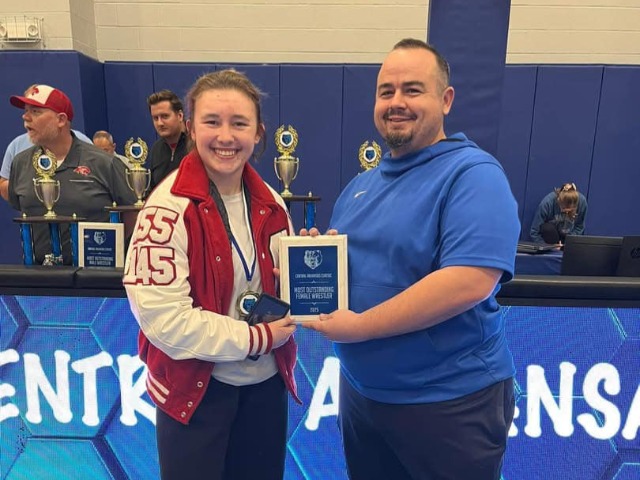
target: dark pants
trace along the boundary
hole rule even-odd
[[[156,427],[161,476],[162,480],[242,480],[246,479],[279,480],[283,479],[286,451],[288,400],[287,392],[280,375],[276,375],[260,384],[238,387],[228,385],[212,379],[202,402],[196,410],[189,424],[184,425],[174,420],[159,409],[156,409]]]
[[[346,379],[341,375],[340,388],[340,414],[339,419],[348,471],[350,480],[499,480],[509,430],[514,412],[513,380],[509,379],[458,399],[430,404],[414,404],[404,405],[380,403],[366,398],[356,392]]]

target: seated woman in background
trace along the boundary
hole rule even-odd
[[[532,240],[539,243],[556,244],[564,243],[566,235],[584,235],[585,219],[587,211],[587,202],[585,196],[577,190],[575,183],[566,183],[561,187],[556,189],[544,197],[537,209],[531,226],[530,235]]]

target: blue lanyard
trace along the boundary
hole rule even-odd
[[[252,244],[254,245],[254,258],[250,269],[245,258],[231,230],[230,224],[227,211],[223,201],[214,183],[210,181],[210,193],[214,200],[224,224],[226,232],[231,243],[236,250],[241,261],[247,281],[251,281],[255,272],[256,265],[257,251],[256,251],[251,219],[250,197],[249,196],[246,187],[243,182],[242,189],[243,197],[246,207],[246,220],[249,226],[249,230],[251,237]]]

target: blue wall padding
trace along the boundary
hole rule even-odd
[[[78,53],[79,70],[81,86],[82,108],[84,116],[84,133],[91,138],[96,131],[105,129],[108,124],[106,96],[105,89],[104,64]]]
[[[322,231],[327,228],[332,206],[340,190],[340,176],[342,129],[343,81],[343,67],[327,65],[281,65],[280,70],[280,113],[282,123],[290,124],[298,131],[299,143],[295,154],[300,160],[299,173],[291,188],[293,194],[306,195],[310,190],[315,195],[319,195],[322,199],[318,206],[317,222]],[[292,209],[294,224],[300,225],[299,218],[302,214]]]
[[[153,91],[158,91],[164,89],[168,89],[174,92],[184,101],[188,91],[198,77],[205,73],[215,71],[216,69],[216,64],[200,63],[153,63]]]
[[[588,233],[607,235],[640,234],[640,221],[634,207],[640,202],[640,190],[636,186],[639,177],[640,125],[640,66],[620,67],[586,66],[523,66],[507,66],[499,106],[500,122],[465,111],[473,106],[462,101],[460,90],[453,109],[460,118],[473,120],[465,131],[475,141],[475,125],[494,122],[499,131],[498,158],[504,166],[519,206],[526,239],[534,211],[543,196],[564,181],[573,180],[589,199]],[[348,181],[359,172],[358,149],[365,140],[376,140],[386,150],[372,123],[378,65],[271,65],[233,64],[234,68],[245,72],[267,95],[263,100],[263,115],[267,130],[267,149],[256,168],[275,189],[281,190],[273,171],[273,159],[277,156],[273,136],[279,124],[294,125],[300,136],[296,154],[300,159],[300,174],[291,187],[295,194],[306,194],[309,190],[322,198],[317,210],[320,230],[328,228],[333,203]],[[182,96],[200,73],[230,66],[219,64],[183,64],[106,62],[103,66],[75,52],[27,51],[9,51],[0,53],[0,74],[0,116],[3,127],[0,131],[0,148],[2,152],[11,139],[24,132],[20,112],[9,104],[8,98],[35,82],[48,83],[64,90],[72,99],[76,112],[74,127],[90,135],[97,129],[107,129],[113,134],[121,154],[127,138],[140,136],[150,144],[157,139],[146,104],[146,97],[156,89],[171,88]],[[0,200],[0,223],[7,226],[0,234],[0,263],[17,263],[21,262],[19,229],[11,220],[19,214]],[[292,204],[292,218],[297,228],[301,227],[303,216],[302,205]],[[99,72],[102,68],[105,73],[101,84]]]
[[[594,148],[589,194],[588,231],[594,234],[640,234],[640,215],[638,211],[640,198],[640,67],[605,67]]]
[[[48,51],[2,51],[0,55],[0,90],[3,98],[0,98],[0,117],[3,121],[0,131],[0,148],[3,156],[6,145],[16,136],[25,132],[21,115],[21,111],[12,106],[9,102],[10,95],[22,95],[25,89],[32,84],[36,83],[47,84],[63,90],[70,98],[74,107],[73,129],[84,130],[84,110],[82,100],[82,92],[78,57],[82,55],[76,52]]]
[[[358,155],[361,145],[367,140],[370,144],[374,141],[378,143],[384,151],[385,145],[377,131],[373,119],[373,109],[375,102],[377,77],[379,66],[375,65],[353,65],[344,67],[343,105],[342,116],[342,155],[340,189],[344,188],[352,178],[362,171],[359,162]]]
[[[130,63],[108,62],[104,64],[107,106],[107,111],[109,122],[107,130],[113,135],[119,153],[124,154],[123,148],[127,140],[132,137],[140,137],[151,146],[157,137],[151,121],[146,103],[147,96],[153,92],[153,63]]]
[[[538,68],[538,73],[529,159],[527,183],[523,214],[523,234],[528,234],[532,218],[541,199],[554,188],[572,180],[588,198],[592,155],[602,79],[603,67],[597,66],[543,66]]]
[[[0,264],[17,264],[22,263],[21,236],[18,224],[14,223],[13,219],[20,216],[20,213],[15,210],[4,200],[0,199],[0,224],[2,227],[0,230],[0,241],[2,244],[2,248],[0,248]]]
[[[451,83],[456,91],[453,107],[446,124],[446,130],[449,135],[462,130],[484,149],[495,155],[497,151],[501,93],[505,62],[510,8],[510,0],[431,0],[429,4],[428,41],[446,57],[451,67]]]
[[[498,158],[508,176],[513,194],[518,202],[520,219],[522,217],[527,181],[527,171],[535,95],[537,66],[508,66],[505,70],[498,142]]]

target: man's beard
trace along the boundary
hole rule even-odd
[[[387,134],[384,139],[389,148],[393,149],[397,149],[406,145],[410,143],[413,139],[413,132],[405,133],[393,132]]]

